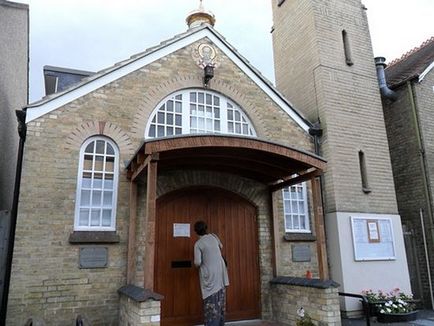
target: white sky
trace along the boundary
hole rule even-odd
[[[94,71],[98,71],[173,36],[186,30],[185,18],[190,11],[198,7],[199,0],[15,0],[30,4],[30,101],[33,102],[43,96],[43,66],[48,65]],[[368,15],[375,56],[385,56],[389,61],[400,56],[434,35],[434,0],[362,0],[368,9]],[[215,13],[217,21],[215,28],[244,56],[269,79],[274,81],[271,36],[270,32],[272,24],[271,0],[204,0],[205,8]]]

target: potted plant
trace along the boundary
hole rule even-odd
[[[390,301],[396,304],[400,300],[404,302],[410,306],[414,308],[415,307],[413,298],[412,294],[407,294],[403,292],[398,288],[396,288],[388,292],[382,291],[384,290],[379,290],[375,292],[371,289],[362,291],[362,295],[364,295],[368,302],[368,306],[364,306],[367,304],[362,301],[363,307],[365,311],[369,308],[369,316],[378,316],[381,309],[384,308],[385,303]]]
[[[378,322],[385,323],[402,322],[413,321],[417,319],[417,310],[415,310],[415,304],[406,302],[401,299],[398,299],[395,301],[390,300],[380,305],[379,309],[379,313],[377,319]]]

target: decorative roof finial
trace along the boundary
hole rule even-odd
[[[215,16],[212,12],[208,11],[205,10],[203,6],[203,0],[200,0],[199,8],[193,11],[187,16],[186,21],[189,28],[193,28],[199,26],[204,23],[214,26],[215,22]]]

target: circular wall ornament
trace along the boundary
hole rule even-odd
[[[210,44],[206,43],[201,43],[194,49],[192,54],[193,58],[196,62],[196,63],[199,67],[203,68],[208,65],[212,65],[215,69],[219,64],[217,59],[217,55],[215,50]]]

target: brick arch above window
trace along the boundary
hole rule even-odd
[[[78,150],[82,145],[84,141],[90,137],[98,135],[106,136],[114,140],[120,150],[120,154],[127,159],[134,155],[135,149],[128,134],[118,126],[110,122],[102,121],[87,121],[82,124],[73,130],[67,138],[65,143],[68,149],[74,150]]]
[[[170,94],[184,89],[203,88],[203,81],[201,77],[196,75],[179,75],[172,79],[164,81],[160,84],[153,87],[144,95],[143,104],[136,113],[131,131],[135,138],[142,139],[147,125],[152,113],[159,103]],[[231,99],[247,112],[255,127],[257,135],[262,138],[267,138],[273,134],[266,125],[261,117],[260,110],[263,110],[263,107],[258,107],[248,100],[246,96],[235,87],[217,77],[212,80],[210,87],[206,90],[218,92]]]

